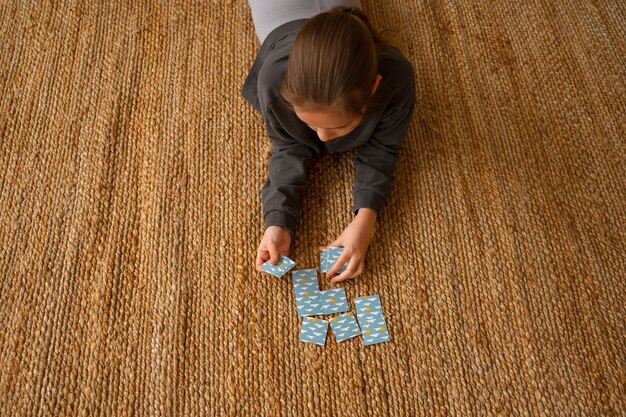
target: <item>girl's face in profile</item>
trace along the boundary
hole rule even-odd
[[[362,115],[347,115],[338,113],[333,110],[309,110],[296,107],[294,109],[297,117],[315,131],[321,141],[325,142],[341,136],[347,135],[355,129],[362,119]]]

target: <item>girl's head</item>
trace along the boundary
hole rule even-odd
[[[292,107],[299,118],[317,132],[321,140],[328,140],[349,133],[358,125],[366,110],[369,100],[376,89],[381,78],[378,71],[377,37],[369,25],[367,17],[357,9],[339,7],[313,17],[300,29],[292,45],[286,74],[281,90],[283,98]]]

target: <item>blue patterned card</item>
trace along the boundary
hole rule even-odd
[[[317,269],[313,268],[314,269],[308,269],[294,270],[292,273],[292,281],[294,292],[305,291],[319,291],[319,287]]]
[[[345,248],[339,247],[328,246],[327,249],[321,252],[320,256],[321,272],[326,273],[334,265],[338,258],[341,254]],[[341,267],[337,273],[344,272],[347,268],[347,263]]]
[[[324,298],[320,291],[314,290],[309,291],[295,291],[295,298],[298,315],[298,317],[317,315],[323,314],[322,305]]]
[[[382,316],[382,309],[379,295],[371,295],[369,296],[359,297],[355,298],[355,304],[357,317],[360,318],[366,315],[375,315]]]
[[[302,270],[295,270],[292,274],[292,285],[293,285],[298,317],[308,316],[318,314],[316,311],[318,311],[321,305],[322,296],[320,295],[319,286],[317,278],[317,269],[304,269]]]
[[[336,288],[323,291],[309,290],[311,291],[301,291],[295,290],[295,295],[296,305],[299,317],[308,316],[333,314],[349,311],[349,308],[344,288]]]
[[[281,255],[276,265],[272,265],[269,260],[261,265],[262,270],[271,274],[279,278],[281,277],[288,271],[295,266],[295,262],[289,258]]]
[[[338,343],[357,336],[361,334],[361,331],[354,317],[351,312],[349,312],[330,319],[330,324],[333,332]]]
[[[349,311],[349,308],[344,288],[335,288],[319,292],[322,296],[321,301],[321,313],[317,314],[331,314],[345,312]]]
[[[366,322],[365,325],[362,321],[358,321],[361,323],[361,333],[362,331],[364,345],[367,346],[380,343],[387,342],[391,340],[387,325],[384,319],[376,321]]]
[[[311,343],[319,345],[325,345],[327,334],[328,326],[328,322],[325,320],[316,318],[308,317],[304,317],[301,328],[299,340],[303,342]]]
[[[357,316],[363,337],[364,343],[366,346],[379,343],[387,342],[391,340],[388,327],[384,317],[380,301],[378,294],[364,297],[358,297],[354,299],[357,312]]]

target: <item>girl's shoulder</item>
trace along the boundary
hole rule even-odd
[[[415,75],[413,66],[404,54],[396,47],[389,44],[385,44],[379,48],[378,52],[379,54],[379,71],[383,77],[387,76],[394,80],[400,84],[413,84]]]
[[[306,20],[296,20],[285,24],[277,28],[269,34],[259,50],[244,83],[242,90],[243,95],[258,111],[262,111],[263,107],[275,99],[285,73],[291,45],[298,30]]]

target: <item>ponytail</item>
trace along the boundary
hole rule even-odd
[[[366,14],[360,9],[356,7],[339,7],[332,10],[339,9],[343,9],[342,12],[353,16],[359,19],[366,26],[370,33],[377,49],[385,43],[377,31],[372,27]]]

